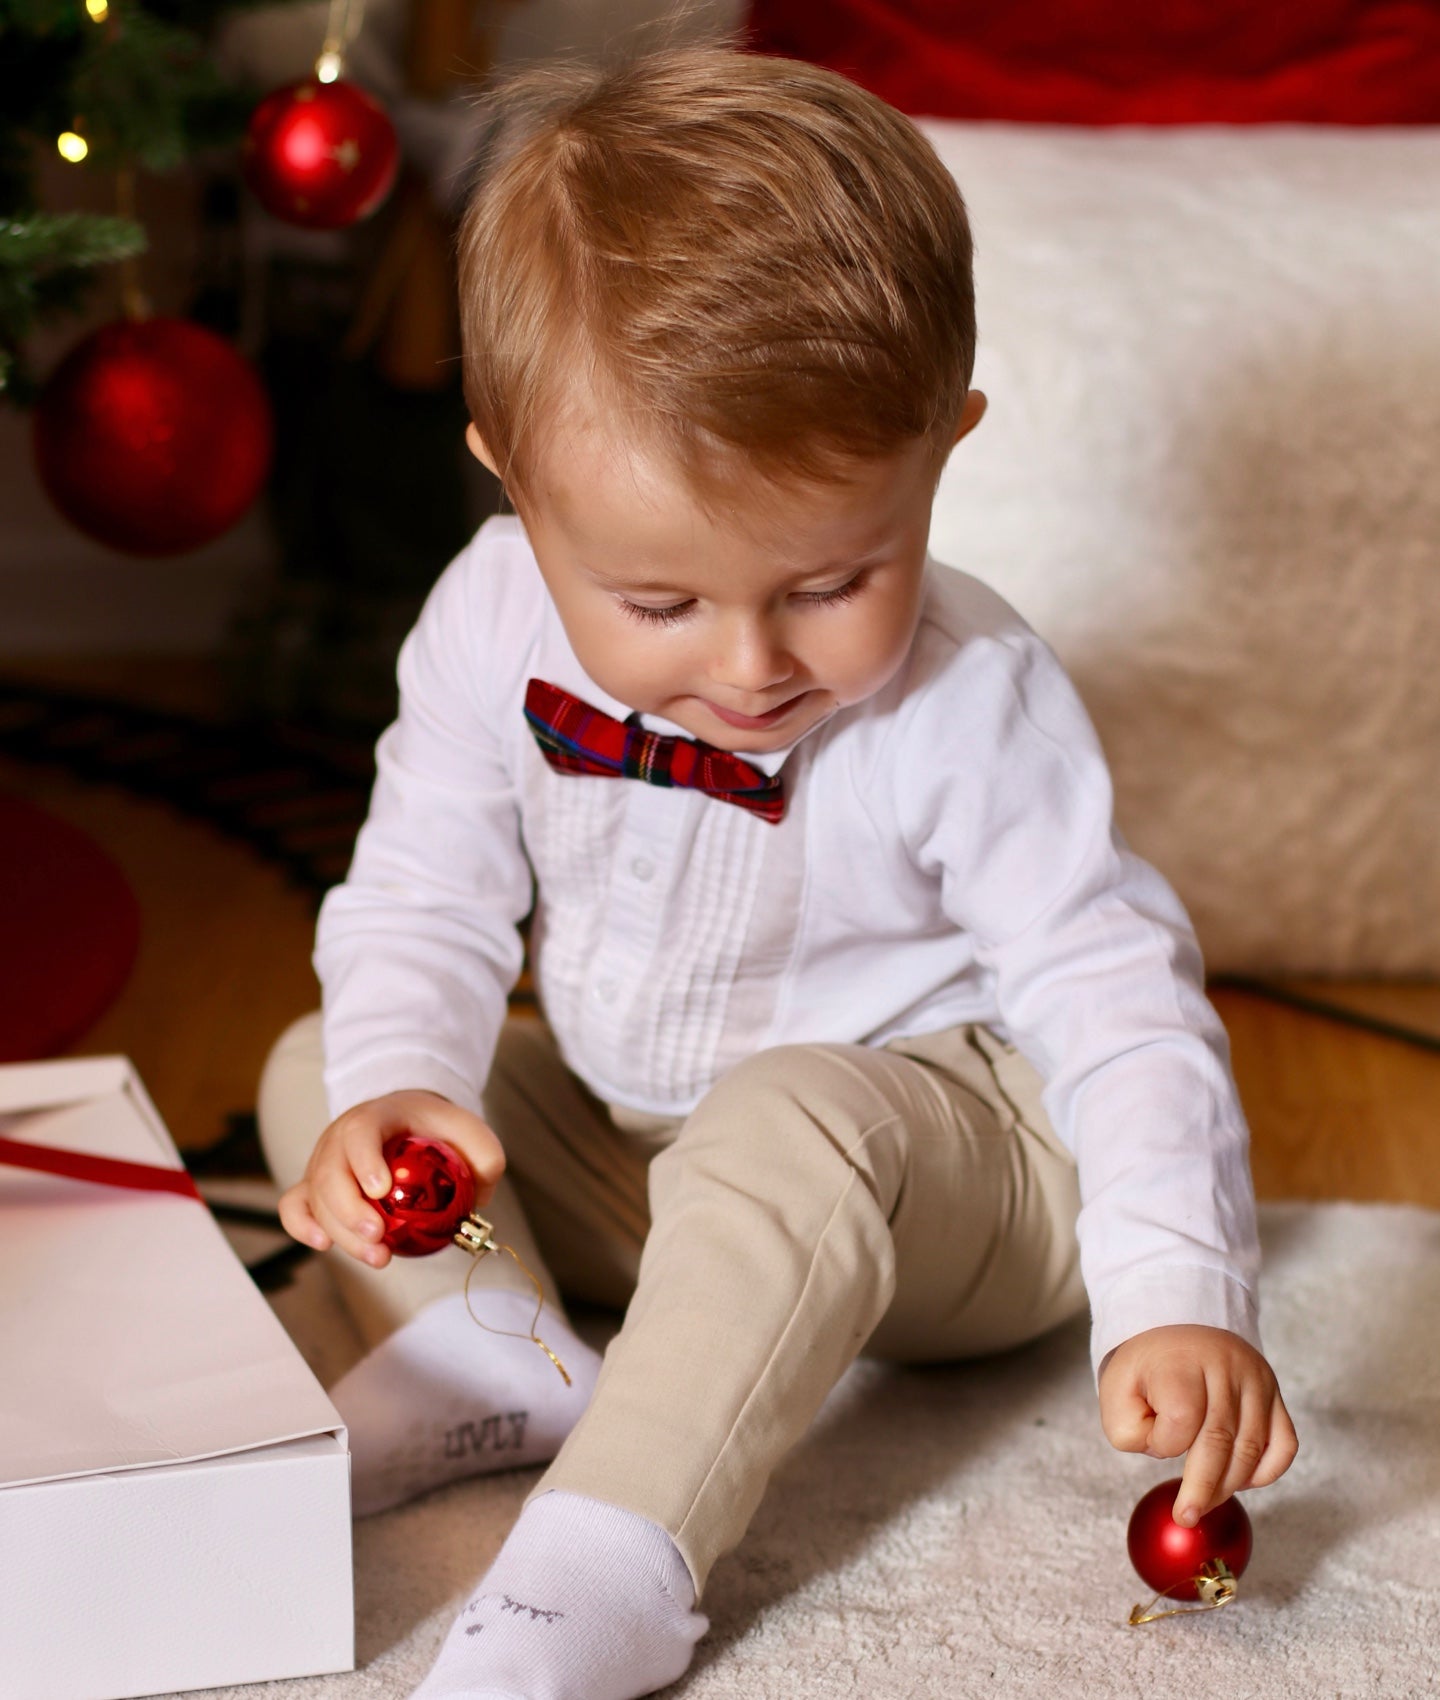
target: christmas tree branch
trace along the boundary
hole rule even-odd
[[[80,213],[52,214],[33,212],[0,220],[0,392],[13,401],[28,401],[32,386],[20,360],[20,346],[40,317],[79,308],[93,267],[122,261],[144,252],[148,244],[143,228],[133,220]]]

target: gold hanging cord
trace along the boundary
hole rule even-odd
[[[455,1242],[473,1255],[464,1284],[465,1303],[472,1320],[487,1331],[510,1337],[529,1339],[541,1349],[559,1371],[567,1386],[573,1385],[571,1379],[561,1362],[535,1331],[544,1304],[544,1295],[539,1281],[509,1245],[498,1244],[494,1239],[492,1224],[473,1212],[455,1233]],[[529,1333],[497,1329],[483,1322],[475,1313],[470,1303],[470,1282],[482,1257],[491,1252],[507,1252],[535,1287],[537,1304]]]
[[[1222,1559],[1207,1560],[1196,1575],[1157,1594],[1148,1606],[1134,1605],[1127,1621],[1131,1627],[1175,1615],[1188,1615],[1218,1608],[1232,1602],[1238,1596],[1238,1580]],[[1199,1597],[1199,1603],[1157,1611],[1153,1609],[1160,1600],[1182,1588],[1193,1585]]]

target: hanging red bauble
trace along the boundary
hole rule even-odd
[[[1174,1599],[1200,1599],[1201,1593],[1194,1584],[1196,1578],[1206,1576],[1206,1567],[1222,1563],[1237,1579],[1248,1565],[1252,1549],[1252,1529],[1247,1513],[1235,1497],[1204,1515],[1192,1529],[1175,1522],[1170,1512],[1181,1485],[1180,1477],[1159,1484],[1140,1499],[1130,1518],[1127,1534],[1128,1551],[1137,1572],[1151,1588]]]
[[[402,1132],[388,1138],[381,1149],[391,1177],[390,1191],[373,1203],[385,1219],[380,1241],[399,1256],[425,1256],[451,1243],[473,1209],[477,1190],[474,1176],[461,1154],[447,1143],[432,1137]]]
[[[342,79],[327,83],[312,79],[275,90],[261,102],[251,117],[241,153],[246,180],[262,204],[277,217],[308,228],[331,229],[345,227],[373,213],[394,185],[400,155],[395,130],[383,107],[359,86]]]
[[[111,547],[136,555],[165,555],[197,548],[230,528],[251,504],[266,480],[273,440],[272,409],[255,371],[228,341],[190,321],[156,318],[107,324],[77,345],[51,376],[35,409],[33,443],[40,479],[56,506],[78,528]]]

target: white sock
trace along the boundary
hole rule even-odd
[[[534,1327],[571,1376],[571,1387],[534,1341],[485,1332],[468,1312],[463,1292],[432,1302],[375,1349],[335,1384],[329,1395],[347,1424],[352,1458],[352,1506],[357,1517],[379,1512],[460,1477],[546,1462],[553,1458],[588,1402],[600,1367],[600,1355],[580,1340],[558,1314],[547,1305]],[[474,1313],[489,1327],[527,1336],[536,1313],[533,1297],[502,1289],[470,1294]]]
[[[411,1700],[635,1700],[677,1681],[687,1668],[709,1620],[694,1610],[694,1589],[687,1566],[667,1532],[644,1517],[583,1495],[551,1490],[528,1503],[498,1555],[452,1627],[435,1664]]]

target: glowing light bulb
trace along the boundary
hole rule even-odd
[[[316,63],[315,72],[317,80],[323,83],[332,83],[339,79],[342,69],[341,55],[336,51],[327,49],[321,53]]]
[[[85,0],[86,10],[92,21],[99,23],[105,20],[109,12],[108,0]]]
[[[62,157],[69,162],[78,163],[84,160],[89,152],[88,145],[83,137],[72,131],[65,131],[57,139],[56,146]]]

